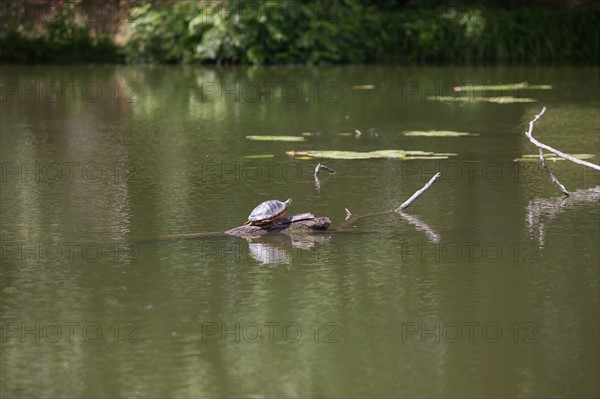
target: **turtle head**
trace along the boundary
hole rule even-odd
[[[288,206],[292,203],[292,199],[290,198],[288,198],[284,203]]]

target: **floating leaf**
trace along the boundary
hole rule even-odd
[[[447,159],[448,157],[458,155],[451,153],[437,153],[421,151],[387,150],[377,150],[375,151],[366,152],[346,151],[288,151],[287,154],[291,156],[298,156],[314,158],[337,159],[376,159],[380,158],[397,159],[409,160],[414,159]]]
[[[434,130],[430,131],[416,131],[404,132],[403,134],[406,136],[432,137],[452,137],[473,136],[477,136],[480,134],[474,133],[461,132],[451,131],[437,131]]]
[[[474,85],[458,86],[453,88],[455,92],[467,91],[465,92],[484,91],[488,90],[503,91],[518,90],[522,89],[533,90],[549,90],[553,88],[552,85],[530,85],[526,82],[520,82],[522,83],[499,85]]]
[[[275,156],[272,154],[257,154],[255,155],[248,155],[244,156],[244,158],[251,159],[259,159],[272,158]]]
[[[481,97],[459,96],[429,96],[425,98],[428,100],[444,102],[484,102],[501,104],[522,103],[528,103],[537,102],[537,99],[527,98],[518,98],[509,96],[491,97]]]
[[[521,103],[530,103],[537,102],[537,100],[536,99],[528,98],[519,98],[508,96],[500,96],[502,97],[483,98],[479,97],[475,98],[479,101],[502,104]]]
[[[355,85],[351,87],[355,90],[371,90],[375,89],[375,85]]]
[[[513,160],[515,162],[535,162],[539,161],[539,154],[527,154]],[[565,159],[551,153],[545,154],[544,153],[544,159],[547,161],[564,161]],[[578,159],[584,160],[592,158],[595,156],[592,154],[566,154]]]
[[[298,142],[305,141],[305,137],[299,136],[270,136],[266,135],[262,136],[258,135],[250,135],[252,136],[247,136],[245,137],[249,140],[256,141],[275,141],[294,142]]]

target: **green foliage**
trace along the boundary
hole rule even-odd
[[[310,0],[299,2],[283,1],[258,2],[230,1],[226,10],[212,20],[196,51],[195,58],[202,61],[265,64],[293,63],[297,64],[393,62],[406,64],[425,63],[471,64],[497,62],[527,64],[544,63],[599,64],[600,41],[597,29],[600,19],[600,10],[518,7],[506,8],[475,5],[467,7],[441,6],[424,8],[355,0],[343,0],[328,2]]]
[[[40,34],[24,34],[22,29],[8,29],[0,35],[1,58],[22,62],[59,61],[118,61],[123,54],[128,62],[164,63],[319,64],[335,64],[346,63],[457,64],[494,63],[598,65],[600,59],[599,8],[529,7],[513,3],[509,6],[455,5],[429,1],[426,8],[421,2],[388,0],[267,0],[260,1],[226,0],[218,1],[145,2],[129,11],[133,19],[121,26],[125,44],[120,50],[107,38],[94,38],[87,27],[80,26],[64,15],[54,19],[46,25]]]
[[[460,9],[446,7],[425,11],[406,12],[405,22],[399,21],[394,26],[402,26],[405,31],[399,38],[401,62],[434,62],[456,64],[489,63],[542,64],[563,63],[597,65],[600,58],[600,37],[596,28],[600,22],[600,13],[598,9],[558,9],[535,7],[510,8],[474,6]]]
[[[24,63],[31,62],[35,63],[46,62],[113,62],[119,60],[118,48],[109,37],[105,36],[97,38],[92,35],[89,28],[75,23],[72,17],[72,9],[76,3],[70,3],[62,9],[47,23],[42,31],[30,28],[24,29],[10,25],[0,36],[0,59]],[[24,34],[23,30],[29,32]]]
[[[379,17],[372,7],[366,7],[356,0],[346,0],[332,3],[326,8],[321,1],[284,1],[269,1],[257,3],[240,1],[231,1],[226,9],[213,18],[213,23],[206,33],[197,49],[198,59],[205,61],[225,61],[257,64],[306,63],[310,64],[331,63],[357,63],[366,62],[375,58],[383,47],[380,38],[384,35],[379,25]]]
[[[194,59],[206,62],[215,62],[219,64],[223,61],[235,62],[239,62],[239,53],[238,48],[239,34],[235,33],[232,27],[233,23],[228,16],[228,8],[225,3],[215,3],[206,4],[201,11],[191,22],[189,27],[192,32],[202,31],[203,35],[194,48]]]
[[[207,28],[194,22],[196,16],[201,10],[199,3],[191,1],[185,1],[172,5],[160,3],[153,7],[148,3],[142,6],[130,10],[130,14],[135,17],[131,25],[126,26],[127,43],[124,48],[124,52],[127,58],[133,62],[160,63],[171,63],[188,62],[193,59],[194,49]]]

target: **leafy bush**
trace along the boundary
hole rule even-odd
[[[124,50],[125,55],[131,62],[162,63],[171,63],[188,62],[193,59],[194,47],[201,39],[205,29],[197,27],[190,29],[191,22],[201,11],[199,3],[192,1],[183,1],[172,6],[164,3],[159,3],[154,7],[149,3],[131,10],[131,15],[135,16],[133,22],[125,27],[126,43]]]
[[[511,2],[494,6],[441,4],[433,0],[422,2],[390,0],[281,0],[247,1],[243,0],[159,2],[145,0],[142,5],[129,11],[134,20],[120,26],[125,45],[120,49],[107,37],[94,37],[87,27],[78,25],[64,14],[49,22],[40,30],[25,34],[23,29],[6,29],[0,35],[0,58],[19,62],[70,61],[120,61],[123,55],[128,62],[162,63],[186,63],[299,64],[384,63],[418,64],[431,63],[456,64],[491,63],[598,65],[600,61],[599,8],[524,7]],[[76,2],[65,2],[72,8]]]
[[[88,27],[77,25],[71,16],[72,10],[76,3],[70,3],[62,9],[47,23],[41,31],[29,27],[25,30],[15,26],[8,26],[0,36],[0,59],[15,62],[25,63],[56,62],[113,62],[119,60],[119,49],[108,36],[94,37]]]

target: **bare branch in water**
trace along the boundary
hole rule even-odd
[[[313,177],[314,175],[315,186],[318,192],[320,192],[321,183],[318,177],[318,174],[321,169],[324,169],[334,175],[335,171],[325,165],[319,164],[316,166]]]
[[[320,163],[319,162],[315,169],[314,173],[314,177],[317,178],[318,174],[322,168],[333,174],[335,173],[335,171],[325,165],[323,165]]]
[[[434,182],[438,180],[442,173],[438,172],[431,178],[429,182],[424,185],[424,187],[417,191],[407,200],[399,207],[394,211],[399,212],[407,208],[417,199],[425,192],[429,189]]]
[[[525,134],[530,141],[537,147],[553,153],[558,156],[565,159],[580,165],[592,168],[596,170],[600,171],[600,166],[583,160],[578,159],[562,152],[551,147],[538,141],[532,136],[533,126],[535,122],[537,122],[544,113],[546,111],[546,107],[543,107],[542,111],[534,117],[534,119],[529,122],[529,130]]]
[[[406,214],[402,211],[408,207],[426,191],[430,188],[432,184],[440,178],[441,174],[438,172],[433,176],[425,186],[416,192],[398,208],[394,210],[374,213],[361,216],[351,216],[350,210],[346,209],[347,215],[344,223],[340,226],[340,230],[343,230],[351,226],[359,220],[369,217],[388,214],[395,211],[401,215],[404,220],[415,226],[420,230],[425,232],[425,233],[434,243],[438,243],[440,238],[438,234],[426,224],[422,222],[417,218]]]
[[[543,155],[543,151],[541,148],[537,148],[539,149],[540,157],[540,161],[543,167],[550,177],[553,183],[557,185],[563,194],[567,195],[568,196],[570,195],[569,191],[565,188],[565,186],[560,183],[550,170],[548,166],[546,164]]]

